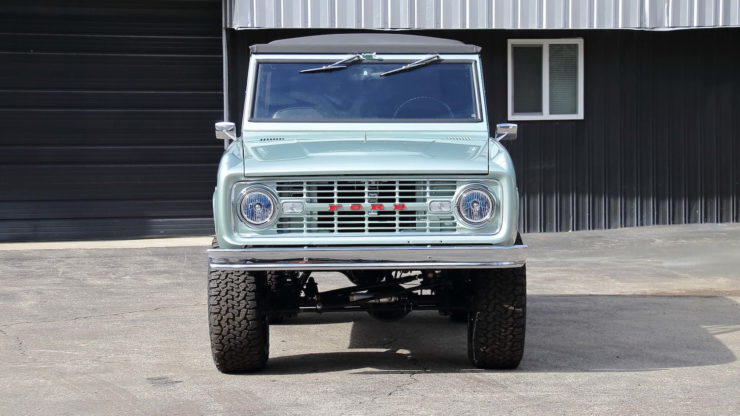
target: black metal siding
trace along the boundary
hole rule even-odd
[[[222,118],[221,15],[220,0],[122,0],[103,2],[93,0],[57,1],[5,0],[0,7],[0,143],[0,241],[108,238],[209,234],[212,230],[210,199],[222,145],[213,138],[212,124]]]
[[[221,119],[221,87],[220,2],[216,0],[119,0],[31,1],[7,0],[0,8],[0,241],[106,238],[212,233],[210,201],[221,145],[213,139],[212,122]],[[585,46],[585,121],[520,121],[520,140],[508,144],[517,165],[521,202],[521,226],[526,231],[560,231],[660,224],[739,221],[740,215],[740,47],[740,29],[711,29],[667,32],[617,31],[430,31],[417,33],[458,39],[483,46],[491,122],[506,119],[506,39],[526,37],[583,37]],[[338,32],[322,30],[260,30],[231,33],[230,46],[232,52],[230,104],[236,122],[241,114],[249,45],[285,37]]]
[[[738,221],[740,217],[740,50],[740,28],[662,32],[601,30],[597,31],[418,31],[413,33],[452,38],[482,46],[489,113],[492,124],[507,119],[506,47],[508,38],[541,38],[580,37],[584,39],[585,118],[578,121],[519,121],[519,140],[507,143],[516,164],[521,205],[520,228],[527,232],[584,230],[664,224]],[[249,45],[286,37],[337,32],[312,30],[264,30],[232,33],[231,50],[238,58],[230,62],[236,83],[231,89],[232,114],[241,114]]]
[[[520,122],[521,140],[509,145],[520,175],[522,226],[527,231],[563,231],[651,225],[738,221],[740,217],[740,129],[740,48],[740,29],[717,29],[669,32],[593,31],[574,34],[585,39],[585,116],[583,121],[556,121]],[[505,97],[495,91],[505,91],[505,40],[498,40],[488,58],[490,99],[493,103],[492,120],[505,119]],[[537,37],[542,33],[508,33],[512,37]],[[552,37],[568,37],[568,32],[552,34]]]

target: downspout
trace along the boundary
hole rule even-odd
[[[228,19],[231,14],[230,11],[230,0],[222,0],[222,50],[223,92],[223,121],[230,121],[229,86],[229,70],[228,37]],[[224,150],[230,145],[229,140],[224,140]]]

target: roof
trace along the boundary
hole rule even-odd
[[[685,29],[704,27],[729,27],[740,26],[740,0],[491,0],[305,0],[288,2],[284,0],[227,0],[227,26],[236,29],[265,29],[280,28],[406,30],[411,29],[630,29],[652,30]]]
[[[369,52],[394,54],[413,53],[430,53],[463,54],[479,53],[480,47],[455,40],[423,36],[385,33],[351,33],[349,34],[336,34],[311,36],[283,39],[264,44],[253,45],[250,49],[252,53],[356,53]]]

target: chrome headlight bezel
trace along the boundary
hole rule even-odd
[[[493,193],[487,186],[477,183],[462,186],[457,192],[454,201],[454,211],[457,221],[464,227],[476,229],[485,227],[490,224],[497,209],[498,202]],[[461,205],[464,197],[467,194],[476,191],[484,194],[490,202],[490,208],[488,212],[481,220],[475,221],[471,221],[463,214]]]
[[[275,192],[267,186],[261,185],[251,185],[240,191],[237,207],[237,214],[242,222],[251,228],[256,229],[263,229],[268,228],[275,224],[281,215],[281,207],[280,202]],[[247,202],[247,195],[258,193],[263,195],[269,199],[272,207],[272,211],[266,220],[262,222],[254,222],[248,219],[245,215],[245,205]]]

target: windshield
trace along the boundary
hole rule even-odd
[[[438,121],[449,122],[460,121],[465,122],[480,121],[476,92],[476,81],[472,62],[439,62],[384,76],[380,75],[414,61],[395,62],[362,62],[331,71],[299,72],[317,67],[317,62],[295,63],[264,62],[258,64],[255,95],[251,121],[310,122],[369,122]]]

